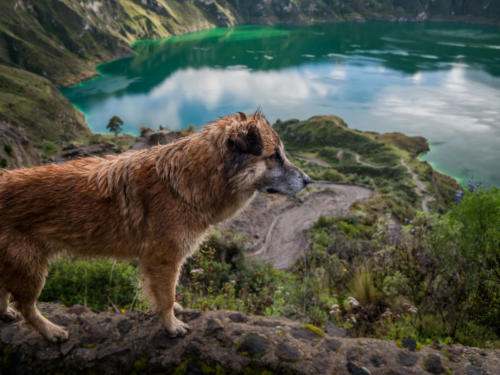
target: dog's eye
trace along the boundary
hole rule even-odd
[[[276,151],[276,152],[268,157],[270,159],[277,162],[281,163],[283,160],[280,153],[278,152],[280,151]]]

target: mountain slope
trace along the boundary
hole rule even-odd
[[[90,132],[84,121],[83,115],[72,106],[49,80],[35,74],[19,69],[0,65],[0,119],[15,125],[22,125],[31,140],[36,146],[41,147],[44,140],[55,142],[67,142]]]

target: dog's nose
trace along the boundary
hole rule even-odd
[[[304,185],[307,185],[311,183],[312,181],[310,177],[308,175],[304,174],[303,181],[304,181]]]

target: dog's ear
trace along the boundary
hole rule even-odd
[[[249,124],[246,132],[242,131],[238,133],[232,135],[228,138],[227,145],[230,150],[234,152],[246,153],[258,156],[262,154],[264,147],[262,137],[259,130],[255,124]]]

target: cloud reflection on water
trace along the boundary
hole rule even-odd
[[[235,111],[252,111],[260,106],[270,120],[296,118],[303,119],[316,114],[335,114],[343,117],[351,127],[371,131],[399,131],[411,135],[422,135],[435,142],[432,152],[426,156],[447,172],[468,177],[472,175],[483,181],[500,185],[500,173],[496,164],[500,157],[500,89],[499,48],[500,34],[479,26],[369,23],[324,25],[278,30],[249,25],[233,29],[208,31],[158,42],[145,42],[137,46],[135,57],[115,61],[102,67],[104,76],[79,87],[62,90],[73,102],[85,111],[87,121],[95,132],[106,132],[105,126],[110,117],[117,114],[125,120],[125,131],[137,134],[141,125],[155,127],[162,125],[176,130],[191,124],[202,125],[208,121]]]
[[[424,135],[434,141],[444,142],[432,151],[438,153],[453,150],[450,155],[460,153],[461,159],[449,160],[453,174],[470,173],[477,168],[477,159],[493,169],[495,160],[488,156],[500,142],[500,95],[499,90],[470,77],[466,64],[454,64],[450,70],[427,73],[419,72],[405,79],[391,75],[384,69],[371,69],[343,64],[312,64],[278,71],[252,71],[242,66],[234,66],[229,69],[204,68],[196,69],[190,68],[177,71],[146,94],[128,94],[101,102],[92,112],[100,118],[110,118],[119,107],[129,124],[163,125],[177,130],[185,126],[187,118],[198,126],[205,123],[197,119],[211,113],[212,119],[237,110],[251,111],[260,106],[272,121],[280,116],[304,118],[303,113],[319,114],[334,113],[346,118],[351,127],[375,131],[386,131],[389,123],[391,130],[414,135]],[[365,106],[360,109],[360,101],[366,102]],[[439,156],[444,160],[454,157]]]

